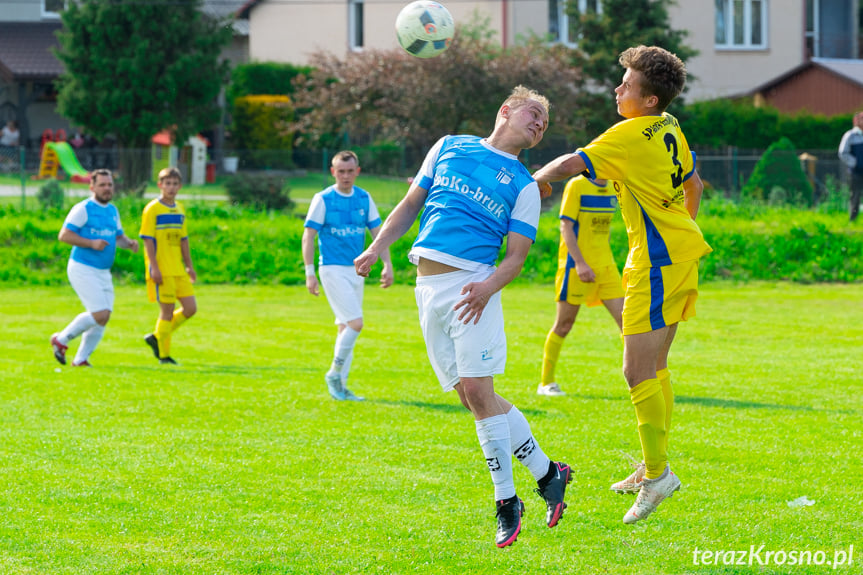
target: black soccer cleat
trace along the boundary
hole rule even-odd
[[[160,364],[179,365],[177,361],[168,356],[165,357],[161,358],[160,358],[159,362]]]
[[[158,341],[155,335],[151,333],[145,336],[144,339],[145,343],[151,348],[154,354],[156,359],[160,359]]]
[[[517,495],[507,499],[496,502],[496,514],[498,525],[496,536],[496,543],[497,547],[502,548],[511,545],[516,541],[521,529],[521,518],[524,512],[524,504]]]
[[[549,528],[556,526],[566,507],[564,500],[565,491],[567,486],[572,480],[572,474],[570,466],[564,463],[558,462],[550,462],[550,468],[547,476],[538,482],[538,487],[535,491],[546,503],[547,508],[546,521]]]

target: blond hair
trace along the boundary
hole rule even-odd
[[[347,162],[352,160],[356,162],[357,165],[359,165],[359,160],[357,154],[352,151],[348,150],[343,150],[335,154],[332,159],[331,164],[333,168],[338,161]]]
[[[515,109],[525,105],[528,101],[532,100],[542,105],[546,112],[549,113],[550,104],[548,99],[534,90],[526,87],[522,85],[518,85],[513,89],[511,93],[503,103],[503,105],[507,105],[511,108]]]

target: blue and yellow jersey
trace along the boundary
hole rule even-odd
[[[139,236],[143,239],[149,238],[155,241],[156,249],[156,261],[162,276],[177,276],[186,274],[181,248],[181,240],[188,237],[185,212],[180,202],[176,202],[172,207],[162,203],[158,198],[147,204],[144,210]],[[147,278],[150,278],[150,263],[145,251]]]
[[[578,247],[588,265],[595,270],[602,267],[615,265],[609,241],[611,219],[619,206],[615,189],[615,182],[608,181],[602,185],[581,175],[570,180],[565,187],[560,212],[560,220],[566,219],[574,222],[574,231],[578,240]],[[559,250],[559,266],[573,266],[563,235],[561,236]]]
[[[646,268],[663,266],[697,259],[712,251],[684,204],[683,182],[694,174],[694,158],[676,118],[664,112],[661,116],[646,116],[624,120],[614,125],[588,145],[576,151],[586,162],[588,175],[594,179],[618,180],[621,184],[618,196],[621,211],[628,233],[630,250],[626,266],[633,268]]]

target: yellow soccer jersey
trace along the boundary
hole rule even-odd
[[[614,187],[614,182],[609,181],[603,186],[581,175],[570,180],[565,187],[559,218],[574,221],[574,230],[578,240],[578,247],[588,265],[595,270],[603,267],[616,265],[611,251],[609,239],[611,220],[618,206],[618,201]],[[573,266],[564,238],[561,236],[559,250],[559,267]]]
[[[697,259],[713,250],[705,241],[701,231],[686,209],[684,203],[683,182],[694,173],[694,158],[676,118],[664,112],[661,116],[646,116],[624,120],[613,126],[588,145],[576,152],[584,158],[589,176],[595,179],[618,180],[621,184],[618,196],[621,211],[627,229],[630,250],[626,266],[634,268],[656,267]]]
[[[172,207],[162,203],[158,198],[147,204],[143,212],[142,224],[139,234],[141,238],[149,238],[155,240],[156,250],[156,261],[162,276],[174,276],[186,274],[181,248],[181,240],[188,237],[184,207],[177,201]],[[147,278],[150,278],[150,264],[145,251]]]

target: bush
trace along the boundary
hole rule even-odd
[[[281,211],[293,209],[295,203],[290,199],[289,188],[282,177],[268,174],[255,174],[241,173],[229,178],[225,185],[229,198],[233,204],[250,207],[254,209],[268,211],[272,210]]]
[[[787,204],[799,207],[808,207],[812,205],[813,195],[813,188],[802,167],[793,144],[788,138],[782,138],[767,149],[756,165],[749,179],[741,190],[741,199],[746,199],[760,201],[767,201],[772,205],[778,205]]]
[[[257,168],[292,168],[291,152],[293,136],[289,126],[294,117],[294,108],[289,97],[280,95],[254,95],[237,98],[234,102],[232,141],[236,149],[248,151],[248,155],[244,157],[246,167]]]
[[[64,191],[62,185],[55,179],[51,179],[40,187],[37,198],[43,209],[62,209],[64,202]]]

